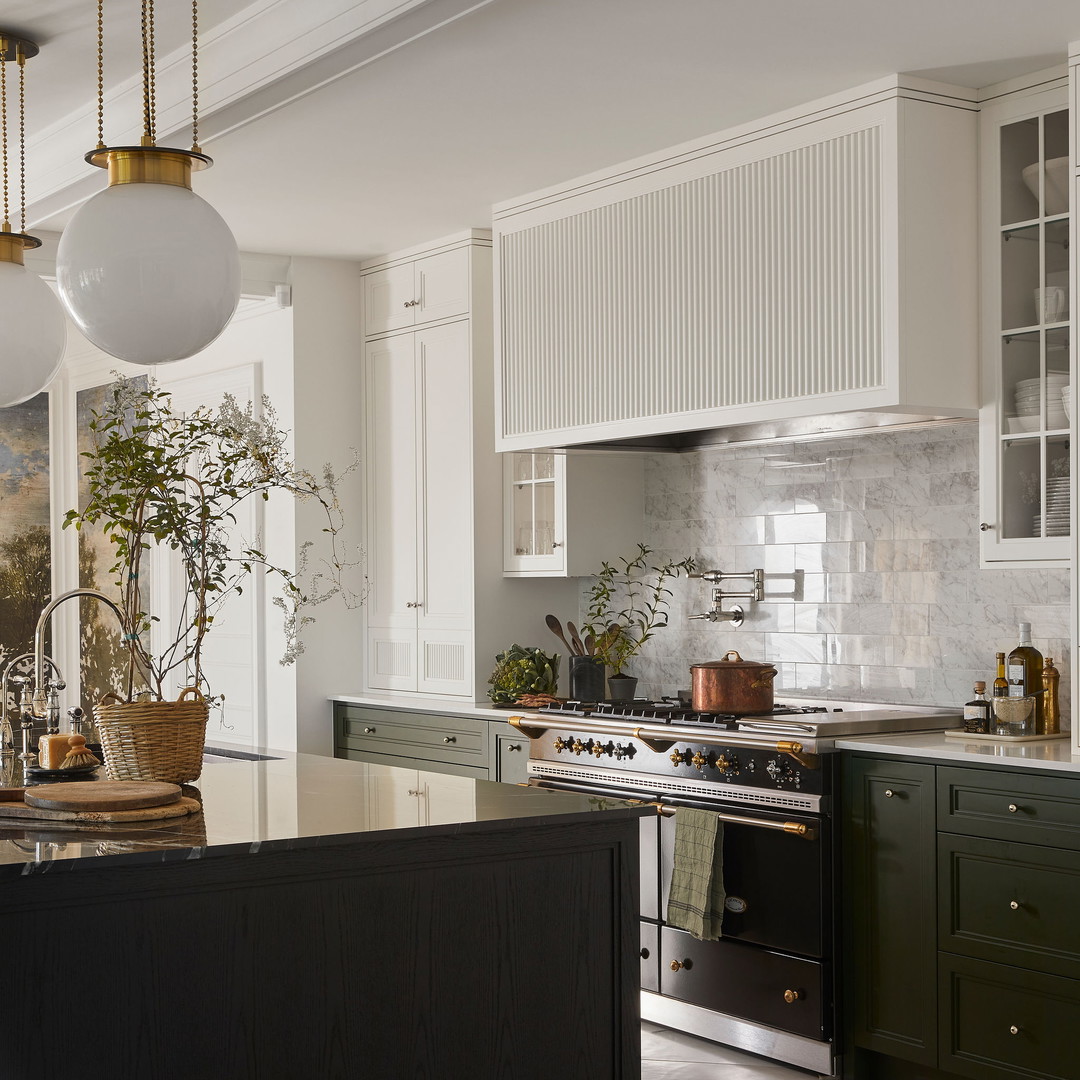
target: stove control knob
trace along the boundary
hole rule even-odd
[[[606,747],[597,741],[595,741],[591,748],[591,753],[598,759],[605,754],[611,755],[611,744],[609,743]]]
[[[702,771],[704,766],[708,763],[708,758],[699,751],[694,753],[691,762],[696,768],[698,771]]]
[[[716,756],[714,764],[716,768],[722,772],[734,771],[738,772],[738,763],[737,758],[733,757],[729,759],[725,754],[722,753]]]
[[[560,753],[567,748],[567,744],[561,737],[557,737],[554,741],[553,746],[556,752]]]
[[[766,771],[771,779],[775,782],[779,783],[784,773],[784,768],[778,759],[769,759],[766,765]]]
[[[672,763],[676,767],[684,763],[685,759],[682,751],[676,750],[669,755],[669,759]]]
[[[574,742],[570,748],[575,755],[580,755],[586,748],[584,743],[578,738]]]

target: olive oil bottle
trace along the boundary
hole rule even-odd
[[[1044,660],[1042,654],[1031,645],[1030,624],[1022,621],[1019,625],[1019,643],[1009,654],[1007,664],[1007,677],[1010,697],[1035,696],[1034,734],[1045,734],[1045,721],[1042,673]]]

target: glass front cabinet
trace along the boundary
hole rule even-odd
[[[1070,135],[1067,80],[1063,75],[1059,82],[1006,96],[985,105],[982,113],[981,211],[983,216],[982,379],[980,422],[981,554],[983,566],[1067,564],[1070,554],[1070,424],[1068,395],[1071,381],[1070,340]]]

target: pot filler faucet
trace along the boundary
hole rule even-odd
[[[751,602],[761,602],[764,598],[764,569],[755,569],[747,573],[729,573],[718,570],[711,570],[698,573],[691,573],[687,577],[700,579],[713,583],[712,596],[713,607],[708,611],[690,616],[690,620],[707,620],[711,622],[729,621],[735,627],[740,627],[744,620],[744,609],[736,604],[727,610],[723,609],[725,600],[745,599]],[[744,591],[724,590],[722,583],[731,579],[751,580],[751,587]]]
[[[65,601],[79,597],[88,597],[100,601],[114,612],[124,633],[124,621],[122,611],[111,598],[96,590],[81,588],[68,591],[48,603],[39,617],[34,634],[34,644],[33,689],[24,686],[21,702],[23,748],[20,759],[26,762],[36,759],[36,755],[31,751],[29,742],[34,718],[46,718],[46,734],[59,733],[59,691],[66,687],[54,663],[50,660],[55,676],[51,680],[45,675],[46,659],[44,649],[45,633],[53,612]]]

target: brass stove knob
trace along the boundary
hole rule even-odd
[[[709,759],[699,751],[694,754],[690,762],[696,767],[698,771],[702,771],[704,766]]]
[[[737,768],[737,761],[734,759],[729,759],[722,753],[716,757],[714,764],[717,769],[724,772]]]
[[[784,1001],[789,1004],[796,1002],[802,998],[801,991],[789,989],[784,991]]]
[[[598,759],[605,754],[605,747],[597,741],[592,744],[591,753]]]
[[[579,755],[585,750],[585,746],[580,739],[576,739],[570,748],[575,755]]]
[[[684,757],[683,752],[676,750],[669,755],[669,759],[675,767],[676,766],[681,765],[684,761]]]
[[[556,752],[560,753],[567,748],[567,745],[561,737],[557,737],[554,741],[553,746]]]

